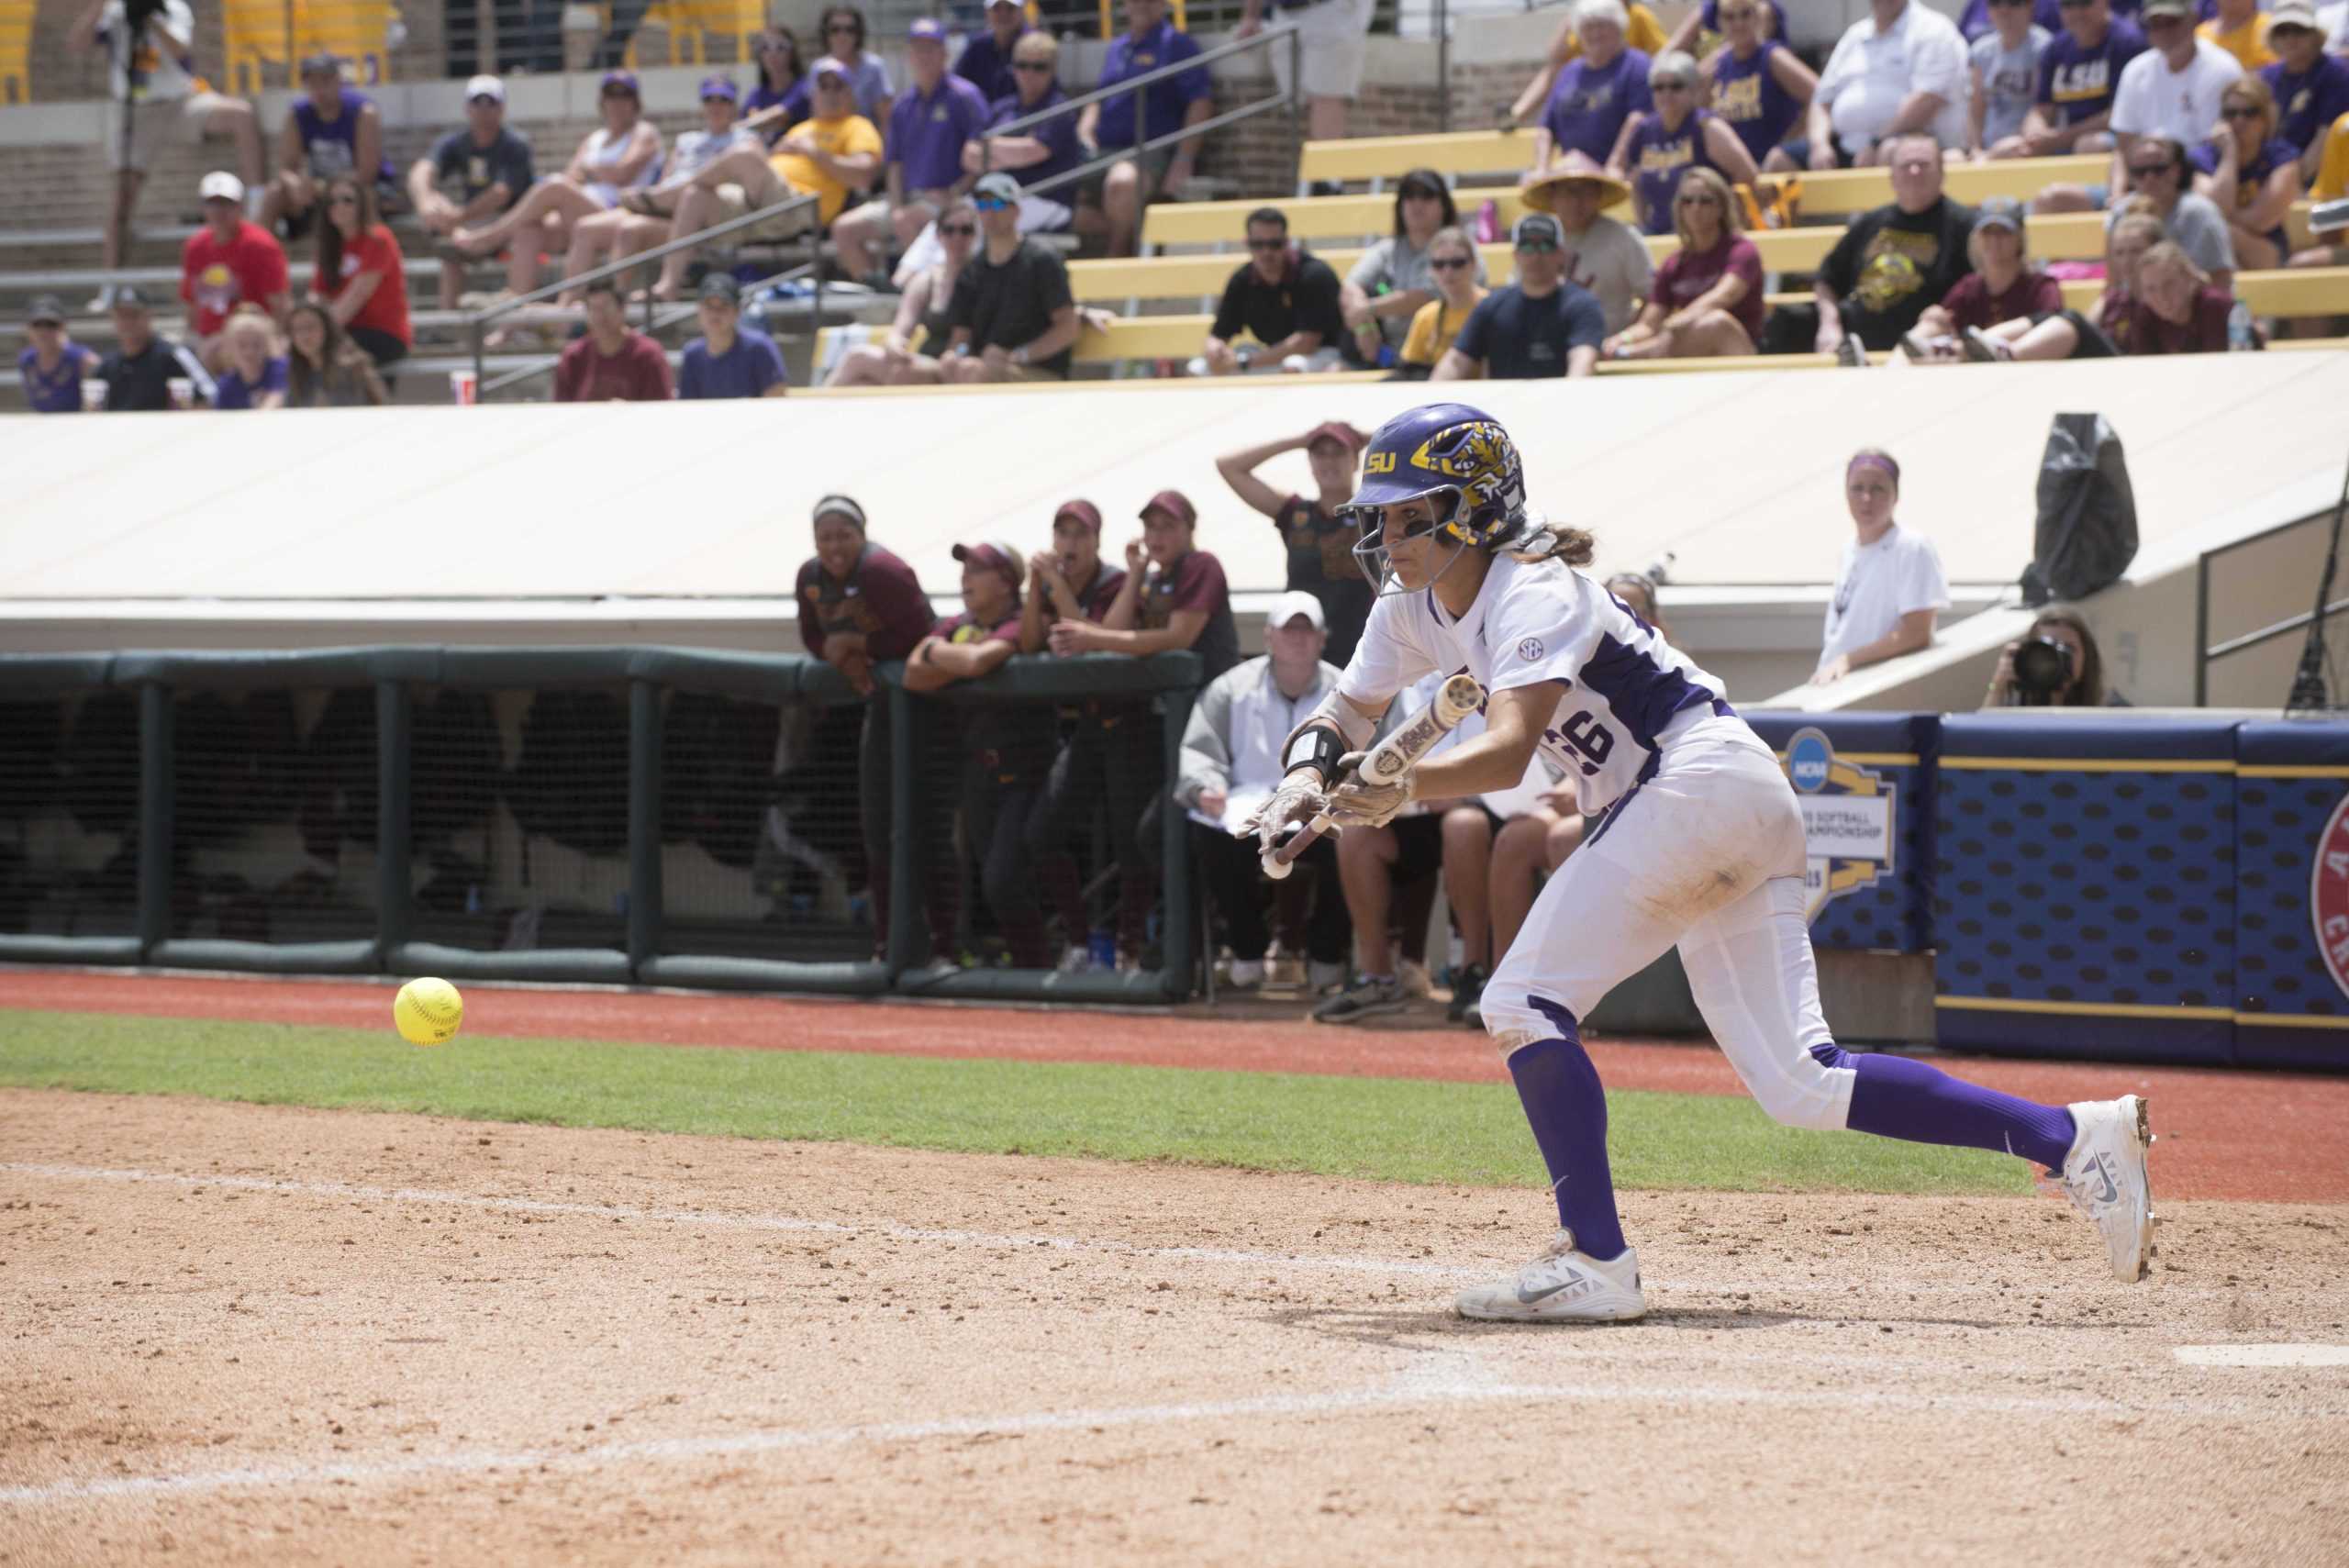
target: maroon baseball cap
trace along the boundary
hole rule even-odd
[[[1307,438],[1308,449],[1325,440],[1333,440],[1348,449],[1349,452],[1360,452],[1367,444],[1367,437],[1363,432],[1343,420],[1330,420],[1315,428]]]
[[[1138,514],[1145,522],[1152,511],[1164,511],[1188,525],[1195,526],[1197,521],[1196,508],[1185,495],[1178,490],[1167,489],[1155,494]]]
[[[983,569],[996,571],[1017,588],[1023,573],[1016,551],[1008,546],[986,542],[952,546],[952,556],[959,562],[977,565]]]
[[[1055,513],[1052,520],[1055,524],[1063,518],[1072,517],[1083,523],[1097,536],[1103,528],[1103,518],[1097,506],[1088,500],[1076,499],[1063,504]]]

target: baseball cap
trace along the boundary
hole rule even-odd
[[[995,199],[1016,205],[1020,200],[1020,188],[1016,179],[1008,173],[998,172],[989,173],[980,178],[972,189],[972,197]]]
[[[1102,517],[1097,506],[1088,500],[1077,499],[1064,503],[1055,513],[1052,519],[1055,524],[1064,517],[1074,517],[1087,527],[1097,536],[1103,526]]]
[[[944,43],[946,31],[941,22],[935,18],[920,17],[913,20],[908,26],[907,37],[910,39],[928,39]]]
[[[305,57],[300,63],[298,76],[306,79],[311,75],[327,74],[340,77],[341,71],[340,63],[334,54],[322,51]]]
[[[812,80],[829,74],[837,76],[845,82],[853,82],[853,72],[848,65],[838,58],[827,55],[817,59],[809,68],[809,75]]]
[[[740,103],[740,91],[731,79],[723,75],[714,74],[703,79],[699,91],[699,98],[705,102],[712,98],[719,98],[731,103]]]
[[[867,528],[866,517],[861,506],[852,498],[842,495],[827,495],[818,500],[814,508],[811,520],[819,521],[829,516],[841,517],[851,522],[862,532]]]
[[[953,545],[952,554],[956,561],[996,572],[1004,576],[1016,586],[1021,579],[1022,571],[1017,552],[1008,546],[986,542]]]
[[[119,285],[113,290],[112,302],[114,309],[128,308],[146,310],[150,307],[151,302],[145,291],[136,285]]]
[[[468,102],[486,97],[502,105],[506,102],[506,91],[500,79],[495,75],[479,74],[471,78],[466,84],[464,96]]]
[[[223,200],[235,204],[241,204],[245,196],[245,188],[241,181],[234,174],[224,171],[215,171],[203,175],[199,184],[199,195],[202,200]]]
[[[2021,203],[2012,197],[1993,196],[1984,200],[1978,207],[1974,228],[1977,230],[1987,228],[2005,228],[2020,237],[2024,233],[2025,224],[2024,210]]]
[[[1322,606],[1312,594],[1299,590],[1290,590],[1278,595],[1267,609],[1265,622],[1266,629],[1285,628],[1300,615],[1307,618],[1316,631],[1326,631],[1326,620]]]
[[[53,294],[39,295],[31,303],[26,320],[28,325],[50,324],[63,326],[67,319],[61,301]],[[1097,532],[1098,520],[1097,513],[1093,519]],[[1080,506],[1086,504],[1075,503]]]
[[[1530,242],[1542,242],[1563,248],[1564,238],[1562,226],[1556,218],[1545,213],[1527,213],[1520,217],[1512,229],[1511,239],[1513,246],[1522,246]]]
[[[1329,420],[1316,427],[1307,437],[1308,449],[1324,440],[1333,440],[1347,448],[1350,453],[1358,452],[1367,444],[1367,439],[1363,432],[1342,420]]]
[[[2151,19],[2157,17],[2166,17],[2190,19],[2194,14],[2192,0],[2145,0],[2140,14],[2142,19]]]
[[[620,69],[608,71],[602,76],[599,86],[599,95],[615,87],[622,88],[631,95],[640,98],[641,95],[638,79],[632,72]]]
[[[702,299],[721,299],[729,304],[739,305],[740,294],[740,284],[732,274],[724,272],[713,272],[705,276],[698,286],[696,296]]]
[[[1145,521],[1152,511],[1163,511],[1187,524],[1195,526],[1197,515],[1193,505],[1184,494],[1177,490],[1166,489],[1153,495],[1138,515]]]
[[[2269,13],[2269,30],[2288,27],[2296,27],[2313,31],[2320,30],[2314,6],[2308,0],[2277,0]]]

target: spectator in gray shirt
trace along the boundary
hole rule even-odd
[[[1975,39],[1969,48],[1970,95],[1967,151],[1976,159],[2024,157],[2023,123],[2036,97],[2041,57],[2054,37],[2048,30],[2032,23],[2032,0],[1988,0],[1993,30]]]
[[[1439,295],[1427,254],[1435,233],[1458,222],[1453,197],[1439,174],[1424,167],[1405,174],[1398,184],[1394,208],[1393,233],[1366,250],[1341,283],[1340,306],[1358,355],[1364,364],[1375,363],[1382,343],[1400,349],[1416,311]],[[1479,284],[1485,279],[1480,257],[1475,269]]]
[[[2210,279],[2212,286],[2230,291],[2236,261],[2225,217],[2212,201],[2189,190],[2190,172],[2184,145],[2176,139],[2152,136],[2136,137],[2126,161],[2131,194],[2128,200],[2116,200],[2106,217],[2108,233],[2125,212],[2143,209],[2161,221],[2165,231]]]

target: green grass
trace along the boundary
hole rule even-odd
[[[918,1148],[1173,1162],[1425,1184],[1540,1184],[1539,1157],[1508,1086],[1152,1068],[732,1050],[464,1036],[447,1047],[420,1051],[383,1031],[0,1010],[0,1084],[416,1113],[464,1118]],[[2025,1166],[2003,1156],[1778,1128],[1744,1098],[1628,1092],[1609,1095],[1616,1178],[1622,1187],[1998,1194],[2028,1190]]]

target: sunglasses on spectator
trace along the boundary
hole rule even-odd
[[[1431,268],[1446,271],[1464,269],[1473,265],[1472,258],[1464,256],[1431,257],[1429,264]]]
[[[358,206],[358,198],[355,194],[347,192],[331,194],[328,198],[328,203],[330,206]]]
[[[1041,61],[1028,61],[1015,60],[1012,63],[1012,69],[1020,72],[1048,72],[1054,69],[1052,62]]]
[[[2265,118],[2265,112],[2252,106],[2234,106],[2221,108],[2221,118],[2227,120],[2252,119]]]
[[[2032,0],[1988,0],[1989,6],[1993,8],[2014,8],[2031,4]]]
[[[943,238],[974,238],[977,231],[975,224],[942,224],[938,227],[937,233]]]
[[[1561,248],[1556,242],[1544,239],[1531,239],[1519,241],[1515,245],[1516,252],[1522,254],[1555,254]]]
[[[1669,78],[1652,80],[1651,84],[1652,91],[1670,91],[1680,92],[1692,90],[1692,83],[1687,81]]]
[[[1720,203],[1718,197],[1710,195],[1691,195],[1675,197],[1675,206],[1682,207],[1705,206],[1719,206]]]
[[[993,196],[976,197],[973,204],[975,209],[983,213],[1008,211],[1012,204],[1001,198]]]
[[[2175,172],[2179,166],[2171,161],[2154,163],[2132,163],[2128,165],[2128,173],[2137,177],[2148,177]]]
[[[824,31],[827,36],[839,35],[855,35],[859,29],[852,23],[835,23],[825,28]]]
[[[1247,247],[1251,251],[1266,252],[1275,252],[1286,250],[1289,241],[1284,237],[1277,239],[1263,239],[1252,238],[1247,240]]]
[[[1718,14],[1722,20],[1728,21],[1751,19],[1757,14],[1756,9],[1751,6],[1740,7],[1731,7],[1723,6],[1719,9]]]

